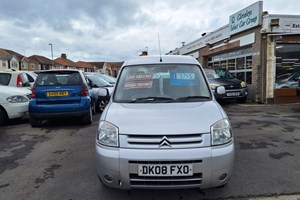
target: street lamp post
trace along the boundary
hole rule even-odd
[[[54,67],[53,58],[53,47],[52,43],[48,44],[51,46],[51,50],[52,62],[52,67]]]

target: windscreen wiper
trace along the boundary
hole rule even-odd
[[[183,102],[186,101],[203,100],[207,100],[212,98],[209,96],[187,96],[185,97],[181,97],[174,100],[175,101],[177,102],[180,101],[178,102],[183,101]]]
[[[154,96],[151,96],[147,97],[142,97],[134,99],[136,103],[137,102],[161,102],[166,103],[174,101],[174,99],[172,98],[166,97]]]

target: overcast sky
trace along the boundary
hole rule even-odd
[[[53,44],[54,59],[60,57],[61,53],[66,53],[69,59],[76,61],[80,60],[87,61],[123,61],[130,57],[139,55],[144,50],[148,50],[150,54],[159,54],[158,33],[160,37],[162,55],[180,46],[182,41],[188,43],[201,37],[202,33],[212,31],[229,23],[229,16],[256,2],[255,0],[134,0],[1,0],[0,7],[0,48],[10,49],[26,56],[37,54],[51,58],[51,48],[49,43]],[[273,14],[300,14],[300,0],[263,0],[263,10]]]

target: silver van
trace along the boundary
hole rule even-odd
[[[222,108],[216,101],[211,91],[204,72],[197,60],[190,56],[183,56],[166,55],[162,56],[143,56],[131,59],[124,63],[120,70],[114,92],[109,103],[101,115],[96,136],[96,159],[97,171],[100,181],[107,186],[120,189],[143,188],[159,189],[170,188],[206,188],[222,186],[226,184],[232,176],[234,160],[234,142],[232,130],[228,117]],[[216,88],[217,93],[224,94],[226,89],[222,86]]]

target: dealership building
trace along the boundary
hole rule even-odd
[[[300,102],[300,97],[297,97],[296,91],[300,74],[300,15],[292,15],[270,14],[266,11],[263,11],[263,2],[259,1],[229,16],[229,23],[209,33],[202,33],[200,38],[183,46],[169,52],[168,54],[181,55],[190,55],[196,58],[200,62],[203,67],[216,68],[226,68],[234,75],[248,84],[249,92],[248,99],[254,102],[271,104],[274,103],[291,103]]]

